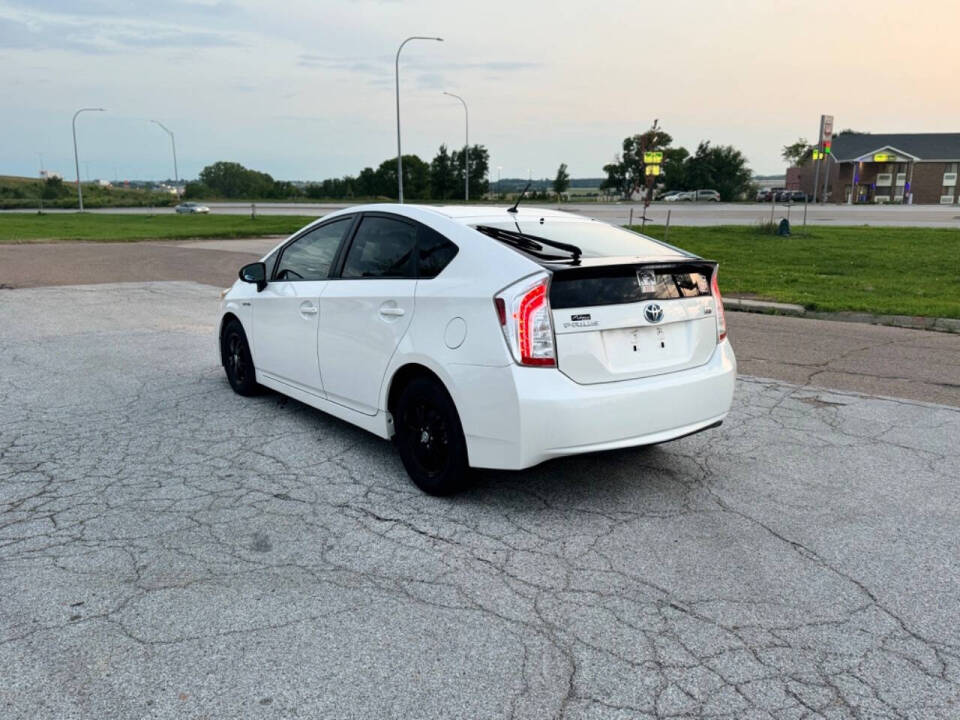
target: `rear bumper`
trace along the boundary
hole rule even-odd
[[[730,344],[724,340],[707,363],[696,368],[642,379],[580,386],[557,370],[511,366],[502,367],[452,366],[453,395],[461,415],[471,466],[507,469],[523,469],[555,457],[663,442],[699,431],[720,422],[731,409],[736,373],[736,359]]]

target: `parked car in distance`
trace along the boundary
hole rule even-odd
[[[179,204],[175,208],[175,212],[179,214],[208,214],[210,211],[209,207],[203,205],[195,202],[184,202]]]
[[[695,191],[695,200],[700,201],[706,201],[719,202],[721,201],[721,197],[718,191],[710,189],[702,189]]]
[[[671,190],[663,193],[656,199],[661,200],[668,200],[672,197],[684,191],[677,190]]]
[[[663,199],[667,202],[672,202],[693,201],[696,197],[696,191],[680,191]]]
[[[798,190],[794,190],[792,191],[788,191],[785,195],[784,201],[789,202],[798,203],[802,203],[808,200],[807,194],[802,191]]]
[[[758,191],[756,197],[756,202],[770,202],[773,198],[775,194],[773,190],[769,188],[765,188]]]
[[[552,458],[667,441],[720,425],[731,407],[737,364],[727,334],[715,263],[617,226],[551,210],[375,204],[342,209],[304,227],[259,261],[242,267],[239,280],[223,295],[219,328],[221,360],[230,386],[240,395],[251,395],[262,385],[393,441],[408,475],[425,493],[448,494],[463,487],[470,467],[522,470]]]

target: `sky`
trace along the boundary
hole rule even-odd
[[[164,178],[173,174],[169,140],[151,118],[175,131],[181,177],[194,178],[204,166],[218,160],[236,161],[280,179],[314,180],[351,174],[396,155],[394,52],[408,35],[442,36],[445,42],[412,41],[401,55],[400,82],[403,150],[430,160],[441,143],[456,147],[464,142],[464,108],[443,90],[463,96],[470,109],[470,142],[484,144],[490,152],[491,177],[552,177],[564,161],[573,177],[600,177],[626,136],[646,130],[654,120],[690,151],[702,140],[738,147],[757,174],[782,173],[781,147],[801,137],[816,139],[820,113],[834,114],[836,127],[878,132],[960,132],[960,98],[957,54],[960,5],[955,0],[802,2],[792,0],[526,1],[468,3],[455,0],[369,1],[281,0],[0,0],[0,174],[36,176],[41,165],[74,178],[71,118],[77,107],[105,107],[107,112],[82,114],[77,121],[82,177],[116,179]]]

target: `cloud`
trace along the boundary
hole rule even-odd
[[[416,85],[422,89],[435,89],[449,86],[445,73],[481,72],[494,77],[505,74],[525,71],[542,67],[541,62],[503,60],[499,61],[465,62],[445,62],[441,60],[413,56],[402,60],[402,66],[406,71],[414,73]],[[300,54],[297,64],[302,67],[365,77],[368,83],[375,86],[384,86],[393,83],[395,57],[381,56],[375,60],[312,54]]]
[[[13,8],[23,8],[33,13],[42,13],[55,16],[80,17],[137,17],[141,19],[164,18],[180,19],[201,16],[210,17],[236,13],[239,8],[233,3],[224,1],[210,2],[192,2],[188,0],[164,0],[160,2],[144,2],[140,0],[4,0],[0,4]]]
[[[134,23],[108,23],[85,20],[75,21],[43,19],[33,21],[0,16],[0,49],[55,50],[69,50],[90,54],[104,54],[139,48],[198,48],[232,46],[241,44],[231,35],[213,32],[185,30],[159,26],[146,26]]]

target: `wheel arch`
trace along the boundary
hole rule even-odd
[[[388,431],[391,436],[394,431],[392,416],[399,396],[403,389],[414,377],[427,377],[437,382],[447,393],[453,402],[458,414],[461,414],[452,385],[441,369],[432,366],[420,361],[411,359],[399,365],[389,376],[389,381],[385,384],[382,396],[382,407],[388,412]]]
[[[221,364],[225,366],[224,347],[223,348],[224,331],[227,324],[233,320],[237,321],[240,325],[245,336],[247,335],[246,330],[242,321],[236,314],[228,310],[223,315],[220,322],[218,334],[218,342],[221,358]],[[247,341],[249,345],[249,337]]]

